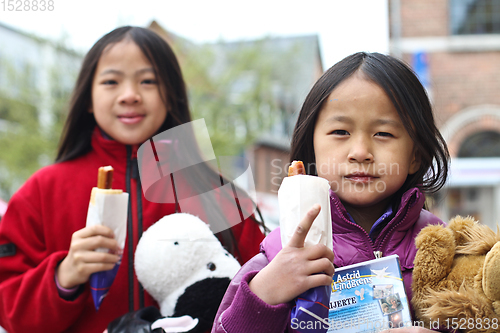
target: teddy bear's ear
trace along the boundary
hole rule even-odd
[[[474,227],[478,223],[470,216],[464,217],[457,215],[449,221],[448,226],[455,234],[456,242],[456,246],[464,245],[467,241],[464,236],[464,232]]]
[[[469,216],[465,218],[458,216],[450,221],[449,228],[455,232],[456,243],[457,247],[456,254],[473,255],[483,255],[489,252],[496,243],[500,241],[500,235],[492,231],[489,227],[478,222]]]

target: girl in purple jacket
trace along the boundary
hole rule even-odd
[[[323,245],[304,247],[304,240],[310,226],[321,208],[317,205],[313,207],[299,225],[290,242],[282,247],[278,228],[261,243],[262,252],[247,263],[234,278],[220,306],[212,331],[224,333],[267,332],[295,332],[290,322],[290,312],[296,297],[310,288],[331,284],[334,268],[375,259],[375,252],[380,251],[384,256],[394,254],[399,255],[407,296],[411,299],[411,276],[416,249],[414,240],[419,231],[428,224],[444,223],[424,209],[425,193],[434,193],[443,186],[447,177],[449,155],[446,144],[435,125],[431,106],[427,94],[412,70],[398,59],[382,54],[360,52],[347,57],[325,72],[310,91],[301,109],[292,139],[291,160],[303,160],[307,174],[326,178],[330,183],[331,210],[333,237],[333,252]],[[397,331],[429,331],[416,327],[401,329]]]

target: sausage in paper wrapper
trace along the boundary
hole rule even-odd
[[[99,168],[98,182],[98,186],[92,189],[89,205],[86,224],[87,226],[96,225],[105,225],[112,229],[119,246],[123,249],[125,244],[126,234],[128,203],[128,194],[120,190],[111,189],[113,172],[113,168],[109,166]],[[98,310],[102,302],[113,282],[121,262],[120,260],[112,270],[93,273],[90,277],[90,286],[96,310]],[[96,249],[96,251],[107,251],[107,249]]]
[[[314,204],[321,204],[321,211],[313,223],[306,237],[304,246],[310,246],[320,243],[332,249],[332,228],[330,212],[330,198],[329,194],[330,186],[327,180],[319,177],[305,175],[304,167],[301,161],[293,161],[289,171],[289,177],[285,177],[278,192],[278,196],[280,212],[280,228],[282,244],[284,245],[288,243],[299,223]],[[305,328],[298,329],[299,332],[318,333],[325,333],[329,326],[328,318],[330,295],[330,286],[319,286],[305,292],[297,297],[291,313],[291,323],[315,323],[311,325],[298,325]]]
[[[288,243],[299,223],[314,204],[321,204],[321,210],[311,227],[307,235],[305,242],[305,246],[314,245],[320,243],[332,249],[332,226],[330,212],[330,198],[329,194],[330,186],[326,179],[315,176],[311,176],[301,174],[290,177],[285,177],[278,192],[278,197],[280,213],[280,224],[282,245],[284,245]]]

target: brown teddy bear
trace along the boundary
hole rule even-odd
[[[424,322],[426,328],[432,327],[437,328],[436,322],[442,328],[455,329],[467,332],[500,332],[500,232],[496,233],[486,226],[480,224],[470,217],[465,218],[458,216],[451,220],[448,226],[435,225],[424,227],[416,238],[416,246],[418,250],[414,261],[413,280],[412,286],[413,292],[412,304],[415,310],[416,319]]]

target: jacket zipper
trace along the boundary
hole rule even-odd
[[[136,191],[135,195],[136,199],[137,231],[138,240],[142,237],[143,229],[142,198],[142,190],[139,178],[138,166],[137,161],[137,156],[134,156],[132,146],[127,146],[127,158],[126,181],[126,189],[129,194],[129,205],[127,231],[129,244],[128,251],[128,271],[129,293],[129,311],[131,312],[135,310],[135,292],[134,255],[134,229],[132,205],[132,179],[134,179],[136,183]],[[138,281],[138,293],[139,309],[144,308],[144,290],[141,284]]]
[[[132,158],[132,178],[135,179],[136,183],[137,218],[138,224],[137,232],[138,234],[138,240],[140,240],[142,236],[143,232],[143,221],[142,198],[142,190],[140,181],[137,160],[136,156]],[[144,291],[143,287],[140,282],[138,282],[139,300],[139,309],[144,308]],[[132,275],[134,272],[132,269]]]
[[[378,248],[382,251],[385,244],[389,237],[398,226],[405,221],[407,217],[410,210],[409,207],[409,201],[413,198],[413,194],[412,193],[402,204],[402,206],[406,208],[406,212],[404,216],[399,222],[392,226],[390,230],[386,233],[385,237],[379,242],[379,244]],[[393,219],[396,219],[401,213],[401,211],[399,211]]]
[[[340,214],[342,219],[346,222],[360,229],[364,234],[369,243],[368,242],[368,246],[371,250],[370,253],[372,253],[375,259],[374,251],[375,252],[376,250],[374,244],[367,232],[361,227],[357,224],[350,221],[346,218],[345,217],[343,213],[341,214]],[[342,212],[342,210],[338,205],[338,203],[334,201],[337,211]]]
[[[132,211],[131,192],[130,194],[131,188],[132,164],[132,147],[127,145],[126,147],[127,155],[126,180],[126,190],[129,195],[128,211],[127,228],[128,250],[128,282],[129,308],[129,312],[134,312],[134,283],[133,260],[133,216]]]

